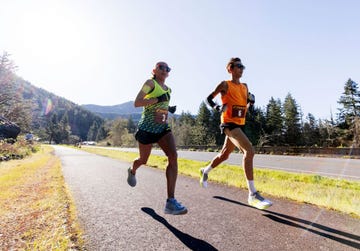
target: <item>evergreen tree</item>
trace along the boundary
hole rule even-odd
[[[307,121],[304,123],[303,128],[303,144],[307,146],[311,146],[318,145],[320,142],[320,134],[319,127],[315,118],[310,112],[307,116]]]
[[[198,114],[196,117],[196,124],[201,126],[208,127],[211,121],[211,113],[204,102],[201,102]]]
[[[263,125],[265,125],[265,117],[263,111],[258,107],[254,107],[252,112],[247,112],[246,116],[245,133],[254,146],[259,144],[259,142],[261,146],[263,142],[260,142],[260,139],[264,131],[263,129]]]
[[[214,136],[211,132],[210,128],[211,120],[211,113],[204,102],[203,101],[200,105],[198,114],[196,117],[195,121],[195,125],[193,129],[193,134],[194,142],[198,145],[212,145],[215,143],[214,140]]]
[[[53,141],[57,144],[61,142],[60,135],[59,123],[58,118],[56,113],[52,113],[47,116],[47,125],[45,129],[50,145]]]
[[[96,139],[94,139],[98,142],[106,138],[107,136],[107,132],[103,123],[99,128],[96,135]]]
[[[267,143],[271,145],[280,145],[283,141],[282,136],[283,138],[283,124],[284,126],[283,120],[282,105],[280,99],[275,100],[272,96],[266,108],[265,121],[265,129],[264,127],[265,134],[264,136],[265,138],[263,143],[266,144]]]
[[[9,59],[9,54],[5,52],[3,55],[0,55],[0,91],[1,89],[0,96],[0,114],[6,115],[5,113],[10,106],[14,92],[12,86],[15,80],[14,79],[14,75],[13,71],[15,70],[14,62]]]
[[[353,124],[355,117],[359,117],[360,115],[360,92],[358,88],[358,84],[349,78],[347,82],[346,82],[344,86],[344,90],[343,94],[338,102],[343,107],[339,109],[338,120],[339,118],[339,124],[340,124],[342,128],[347,129]]]
[[[299,143],[301,131],[300,118],[298,108],[298,106],[295,100],[291,95],[289,92],[285,99],[283,107],[284,115],[284,127],[285,131],[284,133],[285,143],[291,145],[298,145]]]
[[[344,86],[344,90],[343,94],[338,102],[343,107],[339,109],[338,120],[339,121],[338,125],[340,132],[340,140],[342,145],[353,145],[357,146],[360,144],[359,140],[360,136],[359,124],[360,112],[360,92],[358,86],[358,84],[349,78],[347,82],[346,82]]]
[[[97,135],[99,129],[99,125],[98,125],[97,121],[94,121],[90,128],[89,129],[87,136],[87,140],[90,141],[96,141]]]
[[[21,91],[19,91],[20,87],[17,83],[17,78],[14,72],[17,68],[14,63],[10,58],[9,54],[5,52],[3,55],[0,55],[0,115],[4,116],[9,120],[15,123],[20,127],[23,132],[29,131],[30,130],[32,118],[31,117],[31,102],[24,102]]]
[[[59,130],[61,143],[67,143],[69,142],[69,138],[71,134],[71,128],[69,124],[69,121],[68,114],[66,111],[60,121],[59,126]]]

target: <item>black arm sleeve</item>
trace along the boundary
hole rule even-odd
[[[213,100],[213,97],[211,93],[207,98],[207,101],[209,105],[213,108],[217,105],[216,104]]]

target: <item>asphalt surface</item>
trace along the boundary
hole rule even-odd
[[[87,250],[360,250],[360,220],[343,214],[308,205],[270,197],[274,204],[270,209],[262,211],[247,206],[247,191],[211,183],[207,189],[200,188],[197,179],[184,176],[178,176],[176,196],[189,210],[188,214],[179,216],[167,215],[163,213],[166,196],[166,181],[164,171],[142,166],[137,173],[138,185],[133,188],[126,183],[128,163],[92,154],[79,150],[54,145],[56,155],[61,158],[65,180],[73,195],[80,223],[84,230],[84,236]]]

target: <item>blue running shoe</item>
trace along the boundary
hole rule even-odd
[[[169,198],[171,199],[167,199],[166,204],[164,211],[165,214],[169,214],[176,215],[186,214],[187,212],[187,208],[184,206],[174,198]]]

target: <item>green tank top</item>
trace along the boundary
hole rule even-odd
[[[145,131],[152,133],[161,133],[166,130],[170,129],[167,121],[168,117],[168,111],[169,101],[160,102],[155,104],[149,105],[144,107],[141,118],[138,124],[138,128]],[[160,96],[168,92],[170,98],[171,89],[164,90],[157,82],[157,81],[153,79],[154,85],[154,89],[149,93],[145,97],[145,99],[155,98]]]

